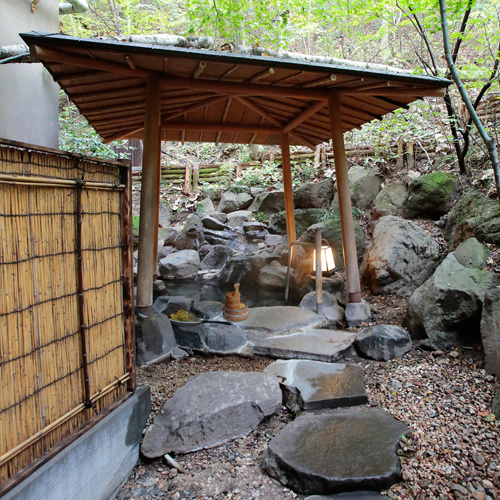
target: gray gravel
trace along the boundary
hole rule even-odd
[[[447,498],[485,500],[500,498],[500,424],[490,414],[496,380],[482,370],[482,352],[478,350],[459,350],[432,354],[414,349],[401,359],[386,362],[362,361],[370,404],[380,406],[408,424],[410,431],[401,441],[400,455],[404,481],[385,492],[390,498],[420,499]],[[193,499],[202,500],[244,499],[283,500],[305,498],[285,488],[262,472],[261,466],[268,443],[292,417],[284,409],[280,415],[267,420],[248,436],[214,449],[200,451],[175,458],[189,472],[183,475],[168,466],[164,460],[140,461],[116,498],[120,500],[131,498],[181,500]],[[152,418],[160,409],[165,399],[169,397],[191,377],[201,372],[219,370],[262,371],[272,360],[264,358],[221,357],[215,358],[192,357],[150,367],[138,369],[138,382],[152,386]]]

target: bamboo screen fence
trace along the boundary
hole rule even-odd
[[[130,197],[130,170],[122,164],[100,162],[51,150],[35,149],[20,144],[0,142],[0,335],[0,489],[24,468],[104,410],[134,388],[132,316]]]

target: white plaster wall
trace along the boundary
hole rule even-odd
[[[50,74],[39,64],[9,64],[0,64],[0,138],[24,142],[58,149],[58,85],[54,83]],[[35,13],[31,13],[31,0],[0,0],[0,45],[24,43],[18,34],[24,32],[34,31],[52,33],[58,32],[59,26],[58,6],[59,0],[40,0],[36,6]]]

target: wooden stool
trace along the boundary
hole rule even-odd
[[[248,308],[245,304],[240,302],[240,294],[239,289],[240,285],[239,283],[234,285],[235,291],[226,293],[226,303],[223,309],[223,314],[224,318],[228,321],[235,322],[243,321],[248,319]]]

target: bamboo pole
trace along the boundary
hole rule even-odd
[[[283,174],[286,221],[287,235],[288,243],[290,244],[296,240],[296,233],[293,198],[291,169],[290,158],[290,152],[289,137],[287,133],[281,133],[282,168]]]
[[[153,300],[153,279],[155,272],[155,247],[157,247],[157,228],[154,227],[158,208],[159,194],[158,171],[160,167],[159,144],[161,140],[160,128],[161,114],[160,102],[161,88],[159,78],[155,77],[148,80],[146,99],[146,115],[144,129],[144,146],[139,234],[139,245],[137,283],[137,309],[146,314],[150,314]]]
[[[361,302],[359,271],[358,267],[355,236],[354,231],[354,224],[352,216],[352,206],[351,202],[344,143],[339,93],[335,92],[331,92],[329,102],[329,108],[331,124],[332,144],[333,145],[335,168],[337,180],[337,189],[339,197],[339,208],[346,275],[347,287],[349,298],[349,302]]]
[[[79,181],[68,179],[63,179],[25,176],[6,174],[0,174],[0,184],[14,184],[38,187],[75,187],[79,185]],[[102,190],[116,190],[121,191],[126,187],[122,184],[116,184],[96,182],[89,181],[85,183],[85,187],[88,188]]]

